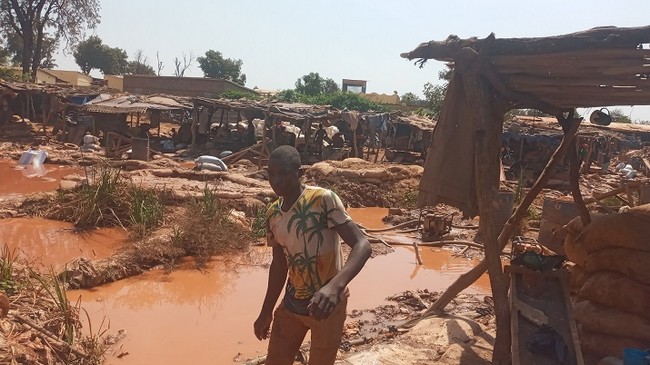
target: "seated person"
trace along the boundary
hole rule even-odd
[[[338,132],[332,136],[332,144],[333,148],[343,148],[345,141],[344,137],[342,132]]]
[[[99,139],[90,133],[90,131],[86,131],[84,136],[82,140],[82,144],[81,149],[84,151],[88,151],[99,150],[100,148],[99,143]]]

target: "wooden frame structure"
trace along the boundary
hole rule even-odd
[[[492,34],[483,39],[474,38],[466,39],[450,36],[447,40],[422,43],[415,49],[400,56],[423,66],[429,58],[449,63],[453,68],[453,73],[429,150],[420,187],[419,205],[431,205],[442,202],[461,208],[468,215],[480,214],[486,240],[485,246],[486,258],[472,270],[459,278],[425,314],[443,309],[454,297],[488,270],[495,303],[497,334],[493,356],[493,364],[510,364],[510,311],[508,303],[508,282],[501,265],[500,255],[529,206],[548,180],[550,172],[566,156],[570,162],[570,182],[572,194],[584,224],[591,222],[579,189],[575,136],[581,120],[573,116],[575,108],[609,105],[650,105],[650,26],[631,28],[603,27],[555,37],[498,39]],[[564,138],[535,184],[503,228],[499,227],[492,216],[499,188],[499,140],[505,112],[516,108],[531,108],[556,116],[564,132]]]

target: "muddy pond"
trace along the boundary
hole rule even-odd
[[[223,261],[218,259],[211,262],[205,271],[196,270],[191,261],[184,262],[181,267],[169,273],[162,270],[153,270],[139,276],[87,290],[69,291],[68,296],[71,302],[79,300],[92,319],[91,326],[85,325],[85,329],[96,333],[109,326],[109,333],[125,330],[126,336],[107,357],[107,364],[222,364],[239,362],[265,354],[267,343],[257,341],[253,335],[252,324],[258,314],[265,292],[270,251],[264,247],[255,247],[245,257]],[[416,266],[414,251],[409,247],[396,247],[393,253],[371,259],[350,286],[351,294],[348,310],[370,308],[386,303],[385,298],[401,291],[419,288],[442,291],[461,274],[473,266],[476,262],[463,258],[454,257],[452,252],[440,249],[421,248],[423,266]],[[22,257],[43,267],[53,266],[58,269],[71,260],[80,256],[95,259],[108,256],[124,242],[126,234],[118,229],[101,229],[82,235],[72,232],[70,224],[31,218],[0,219],[0,241],[17,250]],[[43,177],[32,177],[22,184],[9,184],[6,178],[0,188],[0,194],[22,194],[35,191],[54,190],[61,176],[75,172],[52,167],[53,171],[45,174],[54,181],[33,180]],[[385,208],[350,209],[354,218],[370,229],[384,226],[380,219],[387,213]],[[467,290],[471,292],[489,293],[489,280],[483,278]],[[21,179],[22,173],[5,164],[0,164],[3,174],[18,174],[15,179]]]

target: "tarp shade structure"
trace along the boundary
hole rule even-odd
[[[418,202],[419,206],[433,205],[443,203],[458,207],[467,216],[474,216],[478,214],[474,162],[474,148],[475,142],[470,108],[465,94],[463,90],[463,81],[461,75],[454,75],[448,87],[447,96],[440,118],[434,131],[431,143],[428,149],[424,172],[419,187],[420,192]]]
[[[147,97],[128,95],[107,99],[102,98],[101,95],[96,99],[92,100],[81,107],[88,112],[110,114],[114,114],[143,113],[149,110],[169,111],[189,109],[191,108],[172,99],[159,96]]]
[[[608,105],[650,105],[650,26],[634,28],[603,27],[555,37],[498,39],[492,34],[484,39],[461,39],[451,35],[444,41],[432,41],[421,44],[413,51],[402,54],[403,59],[415,60],[421,66],[430,58],[448,63],[454,70],[440,117],[428,151],[424,174],[420,186],[419,205],[447,203],[461,209],[469,217],[476,213],[476,195],[470,192],[474,190],[475,148],[473,141],[476,132],[467,101],[467,85],[460,82],[461,75],[470,69],[472,75],[488,85],[496,100],[506,109],[531,108],[556,116],[579,107],[594,107]]]

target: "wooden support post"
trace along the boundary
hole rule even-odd
[[[537,196],[547,184],[554,172],[557,166],[563,159],[567,150],[571,146],[571,141],[575,138],[580,122],[580,120],[573,119],[570,126],[565,132],[562,141],[530,190],[516,209],[503,228],[498,238],[499,249],[503,250],[512,236],[515,232],[521,221],[528,213],[528,209]],[[487,269],[487,261],[484,259],[471,270],[463,274],[453,283],[448,288],[421,316],[403,324],[402,327],[407,328],[412,327],[422,319],[433,315],[442,312],[447,305],[462,291],[471,285],[480,278]]]
[[[499,162],[499,139],[502,128],[503,114],[496,110],[495,104],[491,97],[491,89],[478,72],[470,72],[463,75],[464,87],[469,102],[469,106],[474,111],[473,116],[476,132],[475,167],[476,187],[480,219],[480,224],[483,229],[485,241],[485,257],[495,305],[496,325],[496,336],[492,360],[493,364],[504,365],[510,363],[511,354],[510,350],[511,344],[510,311],[508,299],[508,278],[503,271],[500,256],[502,249],[498,243],[498,233],[501,228],[495,219],[493,214],[494,208],[499,206],[498,199],[500,167]]]
[[[574,202],[580,214],[581,219],[584,227],[591,222],[590,214],[586,206],[580,190],[579,182],[580,174],[580,161],[578,161],[577,146],[577,138],[573,138],[566,153],[566,156],[569,161],[569,179],[572,195],[574,199]],[[573,110],[570,115],[566,119],[562,114],[556,117],[566,135],[572,124],[580,122],[572,121],[574,112]]]

